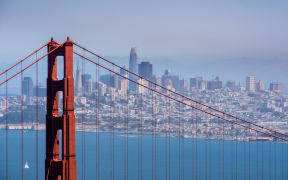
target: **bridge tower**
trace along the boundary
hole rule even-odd
[[[48,66],[47,89],[47,103],[46,126],[46,148],[45,171],[45,179],[48,180],[72,180],[76,179],[75,138],[75,126],[74,103],[74,89],[73,66],[73,43],[67,38],[63,45],[48,55]],[[57,76],[57,56],[63,56],[64,62],[64,78],[59,80]],[[58,92],[63,91],[63,114],[59,116],[58,107]],[[52,38],[48,45],[48,52],[56,48],[58,45]],[[62,155],[60,159],[59,155],[59,146],[60,142],[59,137],[60,131],[62,136],[61,142],[62,144]]]

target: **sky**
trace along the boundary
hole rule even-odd
[[[166,62],[171,69],[176,62],[178,74],[182,67],[186,70],[182,73],[194,75],[199,72],[205,72],[205,68],[190,73],[189,67],[197,67],[203,64],[218,64],[218,69],[214,69],[209,76],[221,74],[228,60],[241,62],[244,58],[248,65],[251,60],[257,68],[257,61],[267,66],[267,62],[281,67],[270,73],[280,73],[271,80],[278,81],[277,77],[282,77],[286,75],[282,66],[287,65],[288,55],[288,0],[282,0],[233,0],[181,0],[177,1],[167,0],[147,0],[143,1],[123,0],[110,0],[106,1],[90,0],[51,0],[47,1],[31,0],[0,0],[0,63],[4,66],[11,64],[48,41],[52,36],[57,42],[62,42],[69,36],[74,41],[104,56],[123,57],[128,57],[131,47],[137,47],[140,58],[145,59],[152,59],[163,66]],[[244,65],[243,76],[250,74],[257,75],[265,79],[263,72],[246,72]],[[231,79],[239,75],[232,72]],[[270,72],[266,72],[267,77]]]

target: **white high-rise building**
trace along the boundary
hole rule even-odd
[[[256,90],[256,85],[255,76],[247,76],[246,79],[246,91],[255,92]]]
[[[82,83],[81,72],[79,68],[79,60],[77,64],[76,76],[75,89],[74,94],[77,96],[79,96],[81,91],[82,91]]]
[[[143,85],[147,87],[148,87],[148,82],[142,79],[139,79],[138,82],[140,84],[142,84],[140,85],[136,85],[138,86],[138,91],[139,95],[141,92],[143,94],[144,92],[144,94],[148,92],[148,89],[142,86],[140,86]]]

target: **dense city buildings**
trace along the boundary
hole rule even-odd
[[[223,80],[218,76],[214,79],[207,80],[202,77],[197,76],[189,79],[181,78],[166,69],[162,75],[154,76],[152,63],[146,61],[138,63],[138,56],[134,47],[131,51],[129,70],[137,71],[141,76],[154,81],[171,90],[179,92],[187,96],[219,109],[255,123],[264,125],[275,130],[281,124],[279,131],[287,129],[288,105],[288,97],[285,93],[284,83],[278,82],[271,82],[269,89],[266,89],[262,80],[256,81],[255,75],[246,77],[246,88],[241,86],[234,80],[228,80],[223,88]],[[153,112],[158,123],[157,132],[162,133],[167,130],[166,123],[169,115],[171,122],[171,132],[177,132],[179,127],[176,108],[179,108],[179,104],[158,95],[143,87],[133,83],[135,89],[128,87],[128,80],[124,78],[111,73],[107,74],[99,74],[99,80],[87,72],[83,73],[80,71],[79,62],[76,69],[75,86],[75,110],[76,120],[85,113],[85,120],[88,126],[94,127],[96,113],[95,108],[98,107],[95,102],[99,101],[99,109],[100,127],[101,131],[109,131],[111,127],[112,114],[117,119],[115,126],[115,131],[122,131],[126,125],[124,124],[127,111],[129,115],[129,129],[133,132],[137,131],[140,114],[143,119],[143,133],[149,133],[152,131],[151,126],[151,112]],[[31,77],[25,77],[22,82],[24,95],[23,114],[28,123],[34,122],[36,95],[36,90],[38,90],[38,105],[40,117],[39,122],[44,123],[45,121],[46,87],[39,85],[38,88],[33,87],[33,82]],[[216,138],[218,130],[217,120],[210,117],[203,113],[197,113],[198,135],[202,137]],[[8,116],[10,122],[15,124],[19,123],[20,109],[20,95],[8,96],[10,114]],[[186,107],[183,110],[183,118],[185,125],[184,135],[187,137],[191,136],[191,132],[195,131],[194,127],[195,121],[193,109]],[[0,96],[0,123],[5,122],[5,97]],[[233,128],[238,134],[239,139],[246,139],[241,128],[226,125],[225,129]],[[141,85],[150,86],[146,80],[140,78],[130,77]],[[125,77],[129,74],[123,70],[125,66],[121,69],[115,70]],[[165,91],[162,88],[161,93],[168,93],[173,96],[173,93]],[[173,111],[168,112],[168,103]],[[60,93],[58,98],[62,99],[62,94]]]
[[[222,88],[222,84],[223,84],[221,79],[218,75],[215,79],[215,80],[208,81],[207,84],[207,89],[210,90],[221,89]]]
[[[195,78],[190,78],[190,89],[199,89],[199,84],[202,80],[202,77],[193,77]]]

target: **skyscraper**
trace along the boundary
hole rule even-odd
[[[221,89],[222,87],[222,81],[220,77],[216,77],[216,79],[214,80],[208,81],[207,85],[207,89],[210,90]]]
[[[76,76],[75,89],[74,94],[77,96],[79,96],[82,88],[82,84],[81,73],[79,67],[79,60],[77,64]]]
[[[279,82],[273,82],[271,83],[270,84],[270,91],[271,91],[283,94],[285,92],[285,88],[283,83]]]
[[[228,80],[226,84],[226,87],[230,89],[231,90],[235,90],[236,88],[236,82],[233,80]]]
[[[138,74],[138,55],[136,51],[136,48],[131,48],[130,54],[129,69],[130,71]],[[129,82],[129,89],[134,91],[137,90],[137,85],[134,83],[130,81]],[[133,75],[130,72],[129,74],[129,78],[136,81],[138,80],[137,76]]]
[[[82,74],[81,77],[82,83],[82,87],[84,87],[85,91],[85,93],[90,94],[92,91],[92,87],[93,83],[92,78],[90,74]]]
[[[161,84],[165,87],[173,87],[172,78],[172,76],[169,70],[168,69],[166,70],[165,71],[161,78]]]
[[[202,81],[202,77],[192,77],[194,78],[190,78],[190,88],[191,90],[196,89],[200,88],[199,87],[199,82]]]
[[[29,97],[33,96],[33,81],[31,77],[24,77],[23,82],[22,80],[23,94]]]
[[[256,89],[255,76],[247,76],[246,81],[246,91],[255,92]]]
[[[139,75],[150,80],[154,79],[153,78],[153,66],[150,62],[146,61],[147,62],[141,62],[138,67],[140,68],[138,68],[139,70]]]
[[[264,84],[262,80],[259,80],[257,84],[257,91],[264,91],[265,89],[265,88]]]

